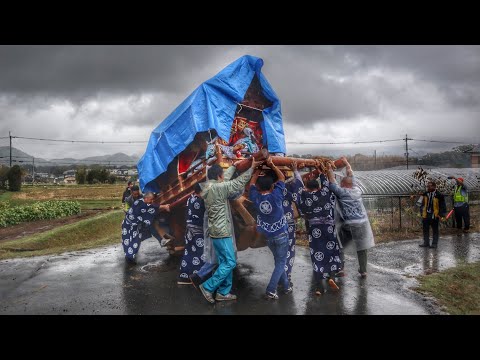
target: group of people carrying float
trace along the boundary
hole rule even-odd
[[[275,266],[265,292],[267,298],[278,299],[280,293],[288,294],[294,290],[291,276],[295,258],[296,236],[295,208],[305,221],[315,282],[315,294],[320,295],[326,291],[326,283],[331,289],[339,290],[336,279],[343,276],[344,261],[341,248],[354,239],[357,249],[360,276],[367,277],[367,249],[374,245],[373,236],[361,197],[361,190],[356,186],[352,170],[345,157],[341,159],[348,170],[338,187],[333,172],[334,162],[317,161],[314,169],[302,177],[297,169],[306,167],[303,163],[292,163],[293,177],[287,180],[270,156],[265,160],[257,161],[251,156],[261,148],[261,132],[248,127],[244,119],[236,117],[229,143],[223,142],[215,135],[208,141],[200,141],[197,149],[188,150],[179,157],[178,173],[188,176],[207,166],[207,181],[195,184],[194,191],[186,201],[185,218],[184,252],[179,267],[178,284],[193,284],[209,302],[232,300],[237,297],[230,293],[232,282],[232,272],[236,265],[236,242],[230,202],[246,194],[254,207],[256,218],[256,231],[264,235],[274,258]],[[134,263],[142,241],[150,237],[154,219],[162,212],[170,212],[169,204],[159,206],[154,203],[155,194],[148,192],[142,197],[137,186],[133,186],[129,197],[124,200],[126,215],[122,225],[122,242],[127,262]],[[218,156],[231,161],[252,158],[251,168],[232,180],[237,169],[234,165],[225,170],[216,161]],[[168,238],[159,242],[163,247]]]
[[[269,157],[266,161],[252,161],[251,168],[232,180],[236,169],[234,165],[224,171],[217,163],[208,169],[206,183],[196,184],[194,193],[187,199],[186,214],[185,248],[179,267],[178,284],[192,284],[201,291],[207,301],[211,303],[237,299],[231,292],[233,270],[236,265],[236,250],[232,217],[229,201],[243,195],[246,185],[249,199],[254,205],[257,216],[257,231],[264,234],[274,258],[275,265],[265,293],[267,298],[278,299],[280,293],[287,294],[293,291],[291,276],[295,260],[296,228],[294,217],[294,206],[305,220],[315,283],[315,294],[320,295],[326,292],[326,283],[331,289],[338,290],[337,278],[344,276],[344,262],[342,248],[352,240],[356,243],[360,277],[365,278],[367,274],[367,250],[374,245],[373,236],[361,198],[361,191],[356,185],[350,164],[343,158],[347,171],[339,186],[336,182],[331,163],[320,164],[302,180],[296,163],[291,164],[294,176],[286,182],[284,175]],[[169,205],[154,205],[155,194],[148,192],[141,198],[137,198],[126,212],[122,227],[122,242],[127,262],[134,262],[142,241],[150,237],[150,226],[159,212],[169,211]]]
[[[224,171],[220,165],[215,164],[207,169],[207,182],[195,184],[195,190],[186,201],[186,217],[185,246],[179,269],[178,284],[193,284],[203,295],[208,302],[235,300],[237,296],[231,293],[233,270],[236,265],[236,243],[229,201],[242,196],[246,190],[256,212],[257,231],[265,235],[267,244],[273,255],[275,265],[265,292],[267,298],[278,299],[280,294],[287,294],[293,291],[291,276],[295,258],[296,230],[294,207],[305,220],[315,283],[315,294],[320,295],[326,292],[327,285],[334,290],[340,290],[336,278],[344,276],[344,262],[342,248],[353,240],[356,246],[359,265],[358,272],[363,279],[367,276],[367,250],[374,245],[373,235],[361,197],[361,191],[356,185],[352,170],[346,158],[341,158],[346,167],[346,175],[338,186],[333,173],[333,162],[318,163],[315,169],[302,178],[297,170],[305,165],[293,163],[291,167],[294,176],[286,182],[283,172],[268,158],[262,162],[252,159],[250,168],[232,181],[236,169],[235,164]],[[149,227],[157,213],[170,210],[168,205],[154,205],[154,193],[146,193],[142,199],[136,200],[127,212],[122,227],[122,238],[126,259],[133,262],[140,246],[141,241],[151,236]]]

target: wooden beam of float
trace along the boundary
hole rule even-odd
[[[295,161],[298,164],[302,164],[306,167],[315,167],[320,163],[329,160],[327,159],[311,159],[287,157],[275,156],[271,156],[273,163],[277,166],[285,166],[290,167]],[[263,148],[262,150],[254,154],[251,158],[242,160],[236,163],[236,167],[239,172],[242,173],[247,170],[251,165],[252,158],[258,161],[265,160],[269,157],[269,151]],[[187,198],[194,192],[190,190],[183,194],[181,197],[170,204],[170,208],[172,209],[184,204]],[[334,166],[338,169],[344,167],[345,165],[341,159],[339,159],[334,161]],[[205,175],[204,173],[195,179],[190,179],[186,182],[193,183],[198,180],[205,181]],[[157,202],[165,204],[164,199],[159,198]],[[311,173],[303,175],[303,177],[311,175],[309,174]]]
[[[297,162],[297,164],[301,164],[303,163],[305,167],[315,167],[320,159],[308,159],[298,158],[286,157],[272,156],[273,163],[277,166],[290,166],[294,163],[292,162]],[[334,164],[337,169],[345,166],[342,160],[340,159],[339,159],[334,161]]]
[[[305,167],[313,167],[317,166],[319,161],[321,162],[321,159],[310,159],[287,157],[275,156],[271,156],[273,163],[277,166],[291,166],[295,161],[298,164],[304,164]],[[240,161],[236,166],[239,172],[243,172],[247,170],[251,165],[252,158]],[[266,160],[269,156],[269,152],[265,149],[261,149],[263,150],[253,155],[257,161],[260,160]],[[343,168],[345,165],[341,159],[339,159],[334,161],[334,164],[337,169]]]
[[[186,203],[186,201],[194,191],[190,191],[180,198],[172,203],[169,204],[170,208],[171,209],[175,208],[178,206]]]

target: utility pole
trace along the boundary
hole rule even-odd
[[[374,169],[375,171],[377,166],[376,165],[377,156],[376,158],[376,148],[374,151]]]
[[[407,133],[404,140],[405,140],[405,148],[406,152],[405,153],[406,159],[407,171],[409,168],[409,157],[408,144],[408,140],[412,140],[410,137],[409,139]]]
[[[12,139],[11,132],[9,131],[10,147],[10,158],[9,165],[11,169],[12,166]]]
[[[34,160],[35,158],[33,157],[32,173],[32,185],[33,187],[35,176],[35,165]]]

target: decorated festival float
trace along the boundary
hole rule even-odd
[[[194,190],[195,185],[206,181],[207,168],[216,163],[225,169],[236,163],[236,176],[251,167],[252,158],[262,160],[271,156],[275,165],[285,174],[287,180],[293,176],[290,166],[295,162],[313,171],[317,167],[324,167],[330,159],[319,157],[312,159],[298,159],[286,157],[286,148],[280,101],[274,91],[261,71],[263,60],[254,56],[245,55],[229,65],[212,78],[203,83],[172,112],[151,134],[146,151],[138,164],[140,186],[143,192],[152,191],[158,194],[156,202],[162,205],[170,204],[171,213],[163,213],[154,225],[158,236],[166,237],[173,236],[173,241],[169,242],[168,248],[171,254],[178,254],[184,249],[185,209],[187,199]],[[239,251],[250,248],[266,246],[265,237],[256,231],[256,214],[247,196],[244,195],[235,200],[230,200],[234,225],[236,244]],[[338,160],[333,163],[338,169],[344,165]],[[311,173],[304,173],[304,177],[311,176]]]

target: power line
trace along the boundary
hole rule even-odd
[[[404,141],[404,139],[388,139],[390,140],[385,140],[365,141],[345,142],[285,142],[288,144],[299,144],[318,145],[327,145],[348,144],[354,144],[375,143],[393,142],[398,141]]]
[[[147,141],[105,141],[83,140],[52,139],[42,138],[27,137],[17,136],[11,136],[11,138],[32,140],[39,141],[65,142],[68,143],[86,143],[90,144],[94,143],[99,144],[144,144],[149,142]],[[285,142],[289,144],[322,145],[362,144],[379,143],[391,142],[400,141],[405,141],[405,137],[400,139],[373,140],[365,141],[335,142],[299,142],[293,141]],[[426,142],[437,143],[446,143],[463,144],[467,144],[465,142],[438,140],[414,139],[409,139],[409,140]],[[10,137],[6,136],[4,137],[0,137],[0,139],[7,139]]]
[[[34,156],[24,156],[16,155],[12,155],[12,158],[31,158]],[[3,158],[8,157],[10,156],[1,156],[0,158]]]
[[[76,165],[96,165],[115,166],[120,164],[133,166],[137,164],[135,161],[92,161],[88,160],[85,162],[74,162],[58,161],[54,161],[40,160],[36,159],[37,164],[44,164],[43,166],[69,165],[75,166]],[[35,157],[29,157],[24,160],[18,160],[22,158],[12,159],[12,162],[28,162],[28,159],[32,159]],[[0,157],[1,158],[9,158],[7,157]]]
[[[32,158],[32,156],[12,156],[12,158]],[[0,158],[9,158],[9,156],[0,156]]]
[[[62,159],[58,159],[60,161],[44,160],[38,160],[37,156],[37,163],[44,164],[45,167],[52,166],[62,166],[95,165],[114,166],[119,165],[119,163],[127,164],[132,165],[136,165],[137,161],[133,160],[123,160],[125,161],[119,160],[118,161],[112,160],[98,160],[78,159],[74,159],[74,162],[61,161]],[[17,156],[10,154],[10,162],[28,162],[21,160],[12,160],[12,158],[26,158],[30,159],[33,156]],[[24,152],[25,153],[22,149],[18,149]]]
[[[61,162],[55,163],[48,163],[39,161],[35,161],[36,166],[39,167],[45,167],[66,166],[87,166],[87,167],[91,165],[102,165],[107,167],[110,166],[115,166],[119,164],[105,164],[93,163],[89,164],[85,163],[85,164],[65,163]],[[29,164],[32,162],[28,160],[12,160],[12,163],[25,163]],[[136,164],[131,164],[132,166]]]
[[[43,166],[68,165],[94,165],[96,164],[101,165],[112,166],[119,165],[120,163],[132,165],[136,165],[138,161],[134,160],[98,160],[80,159],[76,159],[72,162],[67,162],[68,160],[59,159],[49,160],[39,160],[37,155],[37,163],[46,164]],[[10,152],[10,163],[14,157],[18,159],[25,158],[30,159],[34,156],[28,156],[14,155]],[[19,148],[17,144],[17,149],[25,153],[27,153],[23,149]],[[0,156],[0,158],[5,158],[4,156]],[[21,162],[20,160],[15,162]],[[10,151],[12,149],[10,146]]]
[[[107,144],[122,144],[143,143],[147,143],[147,141],[100,141],[78,140],[72,140],[56,139],[34,138],[30,137],[12,136],[12,138],[24,139],[42,141],[62,142],[73,143],[87,143],[92,144],[90,143]]]
[[[77,159],[72,162],[68,163],[73,165],[77,162],[85,162],[93,164],[104,163],[110,163],[114,164],[119,163],[131,163],[135,164],[138,162],[134,160],[93,160]],[[37,162],[50,163],[55,164],[63,162],[57,160],[62,160],[63,159],[53,160],[38,160],[38,158],[37,157]],[[34,157],[32,156],[12,156],[12,160],[13,158],[20,159],[31,159]],[[0,158],[9,158],[9,156],[0,156]]]
[[[75,146],[81,146],[90,145],[90,143],[77,143],[79,142],[71,143],[63,143],[59,142],[55,143],[50,143],[45,141],[41,144],[45,145],[52,146],[64,146],[68,145]],[[129,144],[123,143],[103,143],[108,145],[111,147],[119,147],[117,146],[124,147],[144,147],[145,145],[146,144],[138,143],[133,143]],[[39,143],[35,140],[26,140],[22,138],[21,139],[17,139],[17,145],[18,143],[25,144],[32,144]]]
[[[408,140],[417,141],[427,142],[436,143],[445,143],[462,144],[469,144],[471,143],[462,142],[452,141],[434,140],[415,139],[411,139]]]

